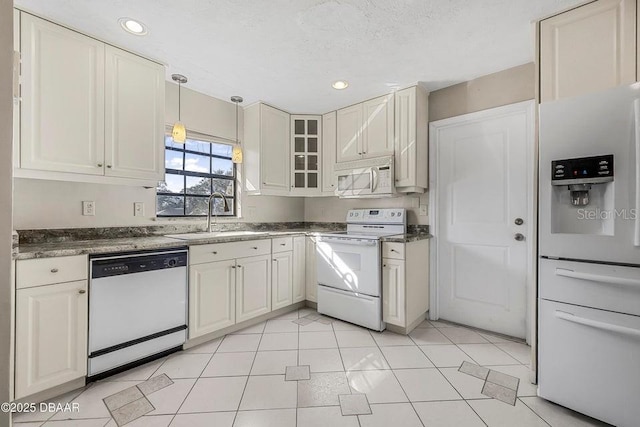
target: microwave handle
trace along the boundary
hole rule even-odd
[[[377,168],[373,167],[371,169],[371,191],[373,192],[376,190],[378,183],[379,172]]]

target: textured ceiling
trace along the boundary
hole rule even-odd
[[[246,104],[261,100],[295,113],[323,113],[418,82],[432,90],[532,61],[533,57],[532,21],[584,1],[578,0],[178,0],[15,0],[16,5],[114,44],[167,63],[167,80],[172,73],[184,73],[189,79],[189,88],[226,100],[232,95],[242,95]],[[149,34],[143,38],[123,32],[118,23],[120,17],[130,17],[141,21],[149,28]],[[330,84],[337,79],[347,80],[351,85],[345,91],[335,91]]]

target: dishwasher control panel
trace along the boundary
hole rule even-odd
[[[118,256],[110,256],[98,258],[93,258],[91,262],[91,278],[97,278],[114,276],[166,269],[181,267],[187,267],[188,263],[188,253],[185,249],[181,251],[144,254],[137,254]]]

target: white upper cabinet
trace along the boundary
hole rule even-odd
[[[337,111],[336,154],[337,163],[394,154],[394,95],[390,94],[369,100]]]
[[[245,188],[248,194],[279,195],[287,195],[290,190],[290,114],[262,103],[258,103],[244,108],[244,158]]]
[[[394,154],[394,94],[383,96],[367,101],[362,104],[364,122],[362,128],[362,158],[380,157],[378,156]]]
[[[336,162],[336,130],[337,121],[336,117],[337,113],[333,111],[322,116],[322,172],[321,177],[322,185],[321,192],[330,195],[334,195],[336,183],[335,182],[334,165]]]
[[[20,167],[26,169],[67,172],[102,176],[104,160],[104,43],[22,12],[21,26],[22,85]]]
[[[15,139],[15,150],[20,152],[14,175],[18,177],[116,184],[155,186],[163,174],[164,92],[164,66],[108,45],[95,39],[20,11],[21,82],[20,132]]]
[[[321,183],[320,174],[321,170],[322,134],[322,116],[293,115],[291,119],[291,191],[292,195],[320,195],[321,191]]]
[[[363,113],[362,104],[358,104],[353,106],[341,109],[337,111],[337,156],[336,160],[338,163],[348,161],[360,159],[362,154],[362,136],[361,129],[363,122]]]
[[[540,92],[541,102],[551,101],[606,89],[636,81],[636,0],[598,0],[549,18],[540,22]]]
[[[403,193],[422,193],[427,189],[428,183],[428,93],[421,86],[413,86],[395,93],[395,139],[394,158],[396,191]]]
[[[111,46],[106,46],[105,118],[106,152],[105,160],[107,176],[161,180],[164,173],[164,119],[165,97],[164,67],[160,65]]]

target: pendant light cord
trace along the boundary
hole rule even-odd
[[[179,106],[178,104],[179,111],[179,115],[178,120],[180,123],[181,119],[181,82],[178,82],[179,86]]]
[[[239,135],[238,137],[239,129],[239,125],[238,106],[238,101],[235,102],[236,106],[236,145],[239,145]]]

